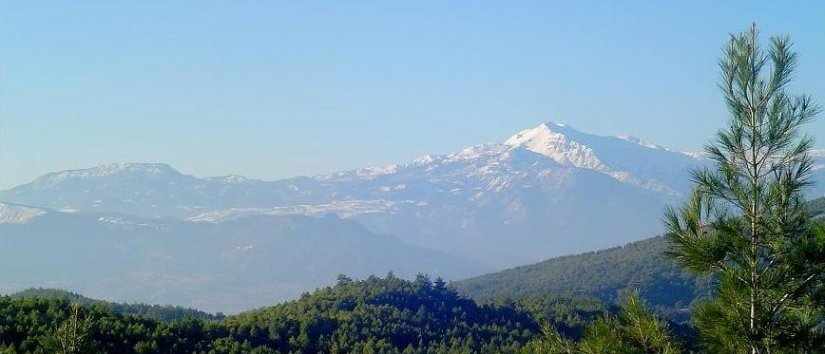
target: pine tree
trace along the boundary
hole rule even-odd
[[[804,208],[802,191],[808,185],[812,162],[809,156],[813,140],[799,135],[799,128],[816,115],[819,109],[808,96],[793,97],[785,92],[796,65],[796,56],[787,37],[772,37],[767,53],[760,48],[757,29],[754,25],[749,31],[732,36],[721,60],[722,81],[720,85],[731,117],[727,128],[719,132],[714,143],[705,149],[714,167],[694,172],[695,192],[690,201],[679,210],[668,210],[666,217],[671,256],[687,269],[719,280],[715,296],[694,308],[694,322],[709,350],[715,352],[751,353],[804,352],[804,341],[809,341],[818,320],[810,320],[815,310],[812,294],[822,286],[825,273],[825,235],[820,227],[814,227]]]
[[[650,312],[643,303],[638,294],[632,293],[622,303],[618,316],[607,316],[596,321],[587,327],[584,337],[578,342],[574,342],[561,336],[555,329],[546,325],[543,330],[543,336],[530,342],[522,349],[522,353],[529,354],[654,354],[673,354],[680,353],[681,349],[672,339],[668,331],[667,325]]]
[[[88,352],[89,337],[92,324],[92,319],[87,315],[81,315],[81,306],[78,304],[71,304],[69,318],[62,323],[54,332],[53,336],[53,340],[55,352],[63,354],[80,354]]]

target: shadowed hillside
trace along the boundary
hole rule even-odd
[[[699,278],[685,272],[664,254],[667,248],[666,239],[660,236],[605,250],[555,258],[541,262],[451,283],[459,292],[480,301],[500,301],[508,299],[517,300],[551,295],[569,297],[592,297],[612,303],[616,301],[624,291],[635,289],[654,307],[676,319],[687,319],[690,304],[698,297],[708,293],[710,280]],[[819,198],[808,202],[809,214],[817,218],[825,214],[825,198]]]

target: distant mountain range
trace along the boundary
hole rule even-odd
[[[0,290],[33,286],[67,287],[97,297],[181,304],[212,310],[234,310],[271,303],[271,299],[290,297],[331,280],[340,272],[358,276],[392,270],[401,273],[429,272],[453,279],[563,255],[608,248],[660,233],[663,207],[681,201],[690,191],[690,170],[708,164],[701,154],[683,153],[630,137],[608,137],[583,133],[563,124],[545,123],[513,135],[503,143],[473,146],[452,154],[422,157],[407,163],[359,169],[320,176],[264,181],[235,176],[200,178],[182,174],[169,165],[153,163],[119,163],[78,170],[51,173],[0,194],[0,234],[2,265],[42,271],[41,277],[13,278],[18,273],[0,272]],[[249,284],[257,285],[252,294],[223,293],[234,287],[236,292]],[[815,170],[815,181],[825,181],[825,169]],[[818,187],[810,195],[820,197],[825,189]],[[99,276],[82,277],[80,271]]]
[[[660,231],[659,217],[665,204],[679,200],[689,189],[688,170],[701,164],[701,159],[632,138],[605,137],[582,133],[562,124],[546,123],[518,133],[502,143],[469,147],[453,154],[423,157],[408,163],[347,171],[322,176],[294,178],[269,182],[236,176],[199,178],[182,174],[166,164],[120,163],[87,169],[50,173],[31,182],[0,193],[0,200],[64,211],[117,213],[148,218],[167,218],[214,223],[255,215],[320,215],[331,213],[360,222],[376,233],[394,235],[407,242],[426,248],[436,249],[498,267],[515,265],[560,255],[617,245]]]

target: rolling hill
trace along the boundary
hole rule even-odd
[[[695,277],[683,271],[663,254],[667,246],[664,237],[657,237],[605,250],[555,258],[540,263],[512,268],[507,270],[451,283],[460,293],[482,302],[498,301],[504,299],[518,300],[549,295],[574,298],[594,298],[611,303],[615,303],[625,290],[635,289],[654,307],[670,315],[685,313],[693,300],[705,293],[707,281]]]
[[[667,248],[666,238],[659,236],[618,247],[575,255],[553,258],[539,263],[517,267],[456,282],[449,284],[460,293],[482,302],[539,298],[550,295],[554,297],[593,298],[614,304],[624,291],[634,289],[654,307],[661,312],[678,319],[686,317],[691,303],[696,299],[708,293],[711,280],[697,277],[682,270],[663,254]],[[825,198],[819,198],[808,202],[809,214],[820,219],[825,213]]]
[[[69,291],[58,289],[31,288],[12,294],[8,296],[13,299],[34,299],[57,300],[64,301],[88,307],[97,306],[107,309],[114,313],[126,316],[133,316],[150,319],[163,322],[171,322],[186,319],[197,319],[207,321],[219,321],[226,317],[221,314],[213,314],[198,310],[176,306],[166,305],[153,305],[138,303],[126,304],[94,299],[75,293]]]
[[[480,305],[455,293],[442,282],[419,277],[412,281],[388,276],[354,280],[341,277],[337,284],[307,294],[296,300],[232,316],[216,321],[191,318],[166,322],[140,316],[126,316],[106,306],[83,306],[78,309],[78,317],[95,319],[81,332],[88,341],[78,352],[111,353],[408,353],[512,353],[540,332],[539,324],[527,313],[511,306]],[[58,351],[53,340],[55,326],[69,320],[74,312],[69,300],[55,297],[0,297],[0,351],[15,353],[50,353]]]

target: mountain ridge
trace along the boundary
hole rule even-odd
[[[705,166],[706,160],[634,138],[596,135],[579,131],[567,125],[549,122],[516,133],[501,143],[470,146],[450,154],[428,155],[403,163],[349,170],[323,175],[266,181],[234,175],[202,178],[183,174],[165,163],[110,164],[95,168],[54,173],[0,193],[0,200],[67,211],[114,213],[150,218],[165,218],[216,223],[253,215],[304,215],[319,216],[330,213],[362,224],[374,233],[393,235],[410,244],[451,254],[502,268],[567,254],[619,245],[662,230],[658,220],[665,206],[680,202],[690,191],[690,170]],[[825,181],[825,169],[819,168],[816,179]],[[590,215],[600,217],[600,223],[593,224]],[[501,243],[510,244],[513,250],[498,247]],[[822,195],[825,191],[820,188],[813,195]]]

